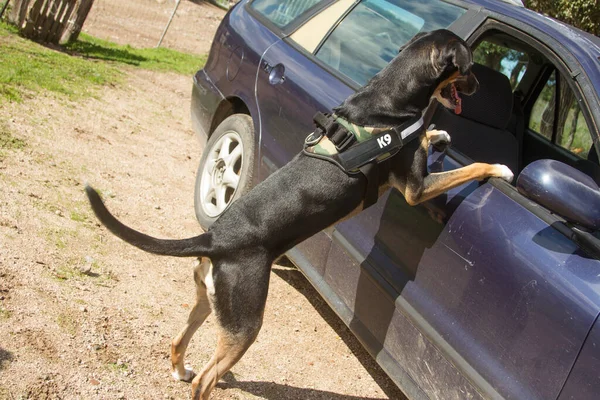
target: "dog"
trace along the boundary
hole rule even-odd
[[[121,239],[145,251],[160,255],[199,258],[194,271],[197,299],[184,328],[172,341],[171,356],[173,376],[177,379],[192,382],[192,399],[208,399],[217,382],[240,359],[255,340],[261,328],[272,263],[289,249],[327,227],[340,221],[361,210],[367,183],[364,174],[348,174],[332,163],[302,153],[233,203],[204,234],[183,240],[165,240],[148,236],[124,225],[108,212],[98,192],[86,185],[86,192],[94,212],[104,226]],[[396,126],[419,115],[434,98],[445,107],[457,113],[461,111],[461,95],[473,94],[480,84],[470,70],[473,60],[469,47],[461,38],[446,29],[416,35],[385,68],[333,111],[353,124],[364,126]],[[401,191],[409,205],[416,205],[468,181],[497,177],[512,182],[513,174],[507,166],[476,163],[455,170],[437,173],[427,173],[427,157],[429,144],[448,145],[451,139],[446,132],[422,129],[418,138],[408,143],[394,156],[386,161],[385,173],[379,173],[377,185],[380,195],[391,186]],[[212,311],[218,325],[218,343],[214,355],[198,375],[184,365],[184,355],[190,339]]]

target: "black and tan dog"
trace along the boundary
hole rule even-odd
[[[174,378],[192,382],[193,399],[207,399],[218,380],[240,359],[255,339],[261,327],[268,288],[271,266],[275,259],[297,244],[360,209],[366,189],[366,179],[362,174],[350,175],[331,163],[300,153],[290,162],[232,204],[207,232],[195,237],[181,240],[156,239],[125,226],[109,213],[96,191],[86,188],[93,209],[100,221],[113,233],[125,241],[145,251],[161,255],[200,258],[193,275],[197,288],[197,302],[191,312],[186,326],[172,342],[171,357]],[[471,72],[472,54],[464,41],[448,30],[441,30],[417,35],[389,65],[335,110],[336,114],[355,124],[363,126],[397,126],[421,113],[434,97],[446,107],[460,113],[461,102],[459,93],[470,95],[478,88],[478,82]],[[386,174],[380,174],[379,193],[392,186],[402,192],[409,204],[415,205],[470,180],[497,177],[512,180],[512,172],[506,166],[477,163],[452,171],[427,174],[427,147],[432,142],[449,142],[448,134],[442,131],[423,131],[418,140],[413,140],[387,161]],[[184,354],[191,337],[211,312],[215,313],[219,330],[218,345],[214,355],[198,376],[184,366]]]

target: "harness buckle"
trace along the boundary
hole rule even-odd
[[[340,139],[339,139],[334,143],[335,145],[336,150],[340,153],[352,145],[356,139],[353,133],[345,129],[344,128],[345,134],[345,136]]]
[[[318,144],[323,137],[324,136],[323,132],[321,128],[317,128],[317,129],[306,137],[304,145],[308,147]]]

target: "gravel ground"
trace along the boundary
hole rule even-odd
[[[87,181],[101,190],[115,214],[132,226],[159,237],[184,238],[201,232],[193,213],[193,183],[202,149],[191,129],[189,115],[191,77],[131,69],[125,86],[104,88],[97,98],[76,103],[44,94],[20,104],[9,104],[0,109],[0,117],[14,136],[26,144],[22,149],[3,151],[0,160],[0,399],[189,399],[189,384],[171,380],[169,360],[170,339],[182,328],[193,301],[192,260],[157,257],[142,252],[116,239],[97,223],[86,202],[82,184]],[[213,393],[214,399],[400,399],[402,395],[296,269],[278,264],[273,269],[264,325],[257,341]],[[187,360],[197,371],[211,356],[215,343],[215,327],[211,316],[192,341]]]

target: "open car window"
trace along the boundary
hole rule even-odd
[[[484,40],[476,48],[473,52],[474,61],[481,64],[498,71],[504,74],[509,78],[513,92],[516,90],[527,69],[529,62],[529,56],[526,52],[515,49]]]

